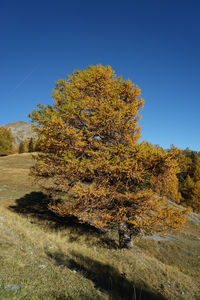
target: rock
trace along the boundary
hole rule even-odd
[[[39,265],[38,267],[41,269],[44,269],[48,266],[44,265]]]
[[[70,272],[74,273],[78,273],[77,272],[76,270],[70,270]]]
[[[10,123],[4,126],[10,129],[15,139],[14,144],[16,146],[20,144],[20,142],[23,142],[29,138],[37,138],[37,134],[32,130],[32,125],[29,123],[22,121],[18,121],[16,122]]]
[[[200,225],[200,219],[199,215],[198,215],[194,213],[190,213],[189,217],[190,221],[191,221],[197,225]]]
[[[149,235],[141,237],[144,239],[149,239],[157,241],[176,241],[178,240],[174,237],[169,235],[162,236],[164,237],[154,234],[153,235]]]
[[[10,286],[6,286],[5,289],[8,290],[12,291],[16,291],[20,289],[25,288],[25,285],[8,285]]]

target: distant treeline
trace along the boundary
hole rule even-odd
[[[177,148],[172,147],[171,151],[176,151],[176,155],[175,157],[177,161],[179,167],[179,171],[177,174],[178,179],[179,183],[179,191],[181,194],[181,202],[186,205],[191,207],[195,211],[200,212],[200,152],[194,151],[189,150],[188,148],[185,150],[181,150]]]
[[[39,151],[39,148],[37,140],[32,138],[29,138],[24,141],[19,143],[19,145],[15,146],[14,145],[14,137],[10,129],[3,126],[1,126],[0,129],[0,156],[5,156],[10,154],[31,152],[38,151]]]

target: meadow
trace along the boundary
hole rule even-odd
[[[29,169],[33,162],[29,153],[0,157],[0,290],[0,299],[55,299],[59,300],[86,299],[125,299],[129,300],[148,299],[186,299],[195,300],[200,299],[200,277],[199,273],[200,249],[200,219],[198,215],[192,214],[183,230],[179,232],[170,231],[164,236],[154,236],[135,240],[133,250],[122,250],[118,248],[116,232],[110,232],[106,234],[100,230],[87,224],[80,224],[76,218],[59,217],[48,209],[48,199],[29,175]]]

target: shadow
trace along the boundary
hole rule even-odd
[[[50,295],[49,294],[49,293],[42,295],[48,299],[49,296],[53,297],[53,299],[58,300],[73,300],[73,298],[69,296],[67,296],[60,294],[62,295],[56,295],[58,294],[54,293]]]
[[[53,222],[49,225],[56,228],[56,224],[59,227],[64,225],[64,221],[65,221],[63,217],[59,217],[49,209],[48,205],[52,202],[52,199],[48,197],[48,196],[41,192],[32,192],[14,201],[17,204],[9,206],[9,209],[19,214],[25,215],[34,219],[45,221],[49,221]]]
[[[73,300],[74,298],[70,296],[66,296],[65,294],[59,294],[55,292],[51,293],[47,292],[48,293],[45,293],[41,296],[45,297],[41,299],[49,299],[50,296],[52,298],[50,299],[61,300]]]
[[[76,252],[71,252],[69,257],[65,255],[61,252],[57,252],[53,253],[47,252],[47,255],[59,266],[65,266],[73,272],[77,272],[81,273],[81,275],[94,282],[96,288],[101,290],[109,295],[109,299],[116,300],[163,300],[167,299],[160,294],[156,294],[151,291],[149,291],[147,287],[140,287],[135,285],[126,278],[125,274],[119,274],[118,270],[109,265],[103,264],[88,257],[82,255]]]
[[[49,205],[54,201],[49,197],[41,192],[32,192],[25,195],[21,198],[15,200],[15,205],[9,206],[9,209],[16,213],[30,217],[32,222],[38,223],[46,227],[51,230],[64,230],[68,229],[69,233],[69,242],[78,241],[79,237],[84,235],[85,242],[91,242],[91,237],[96,237],[98,246],[111,249],[115,249],[118,247],[116,241],[112,240],[111,238],[106,236],[105,232],[93,226],[86,222],[82,222],[75,216],[60,216],[55,213],[49,209]]]

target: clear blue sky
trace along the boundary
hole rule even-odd
[[[125,79],[129,78],[142,89],[142,95],[146,102],[142,113],[142,139],[167,148],[172,143],[181,148],[188,148],[200,151],[200,1],[168,0],[164,1],[144,0],[137,1],[97,0],[52,1],[48,0],[11,1],[1,0],[0,5],[0,97],[1,101],[0,112],[0,125],[21,120],[30,122],[26,115],[35,108],[37,103],[52,104],[51,93],[56,81],[77,69],[82,69],[95,64],[111,65],[114,70]]]

